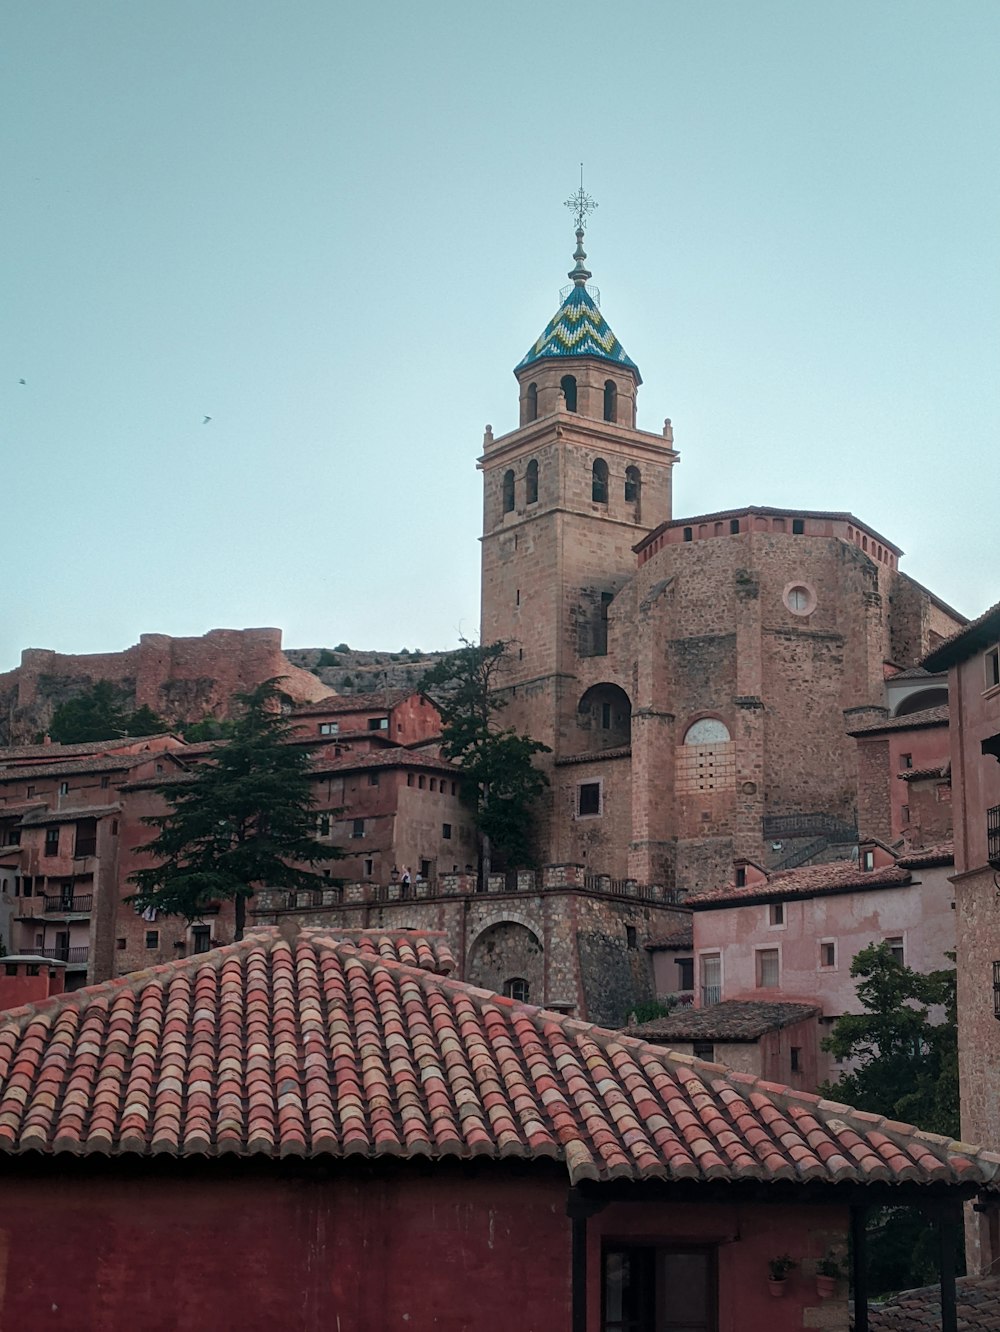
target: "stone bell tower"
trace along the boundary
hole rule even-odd
[[[599,706],[613,733],[627,745],[633,689],[631,665],[609,659],[608,622],[612,602],[636,571],[635,543],[671,517],[671,470],[676,459],[669,421],[660,436],[636,428],[636,395],[642,379],[601,312],[583,247],[585,217],[594,205],[581,190],[570,202],[577,220],[575,262],[560,308],[514,372],[519,386],[519,425],[497,438],[487,426],[479,465],[484,477],[481,642],[505,640],[513,643],[506,722],[548,745],[554,753],[545,757],[550,774],[559,760],[588,748],[580,723],[583,695],[598,685],[619,691]],[[549,810],[542,811],[540,859],[554,862],[560,858],[558,819],[551,819],[555,783],[548,792]]]

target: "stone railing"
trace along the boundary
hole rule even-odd
[[[686,895],[684,891],[659,885],[643,885],[632,879],[616,879],[610,876],[590,874],[579,864],[547,865],[539,870],[522,870],[491,874],[484,885],[474,873],[445,873],[432,880],[419,879],[406,885],[399,882],[380,884],[369,881],[351,881],[322,888],[302,890],[262,889],[254,896],[254,915],[293,910],[309,910],[484,895],[532,894],[573,890],[675,905],[682,904]]]

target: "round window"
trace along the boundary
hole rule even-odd
[[[784,592],[783,598],[785,606],[794,614],[801,615],[809,615],[816,607],[816,596],[812,589],[803,583],[794,583],[787,586]]]

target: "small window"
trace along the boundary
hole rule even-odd
[[[772,926],[782,926],[785,922],[785,914],[783,901],[769,904],[769,924]]]
[[[790,1048],[790,1068],[792,1072],[801,1072],[801,1047],[793,1047]]]
[[[451,795],[456,797],[457,791],[457,783],[452,781],[451,786]]]
[[[353,839],[363,838],[365,835],[365,820],[361,818],[352,820],[352,831],[351,835]]]
[[[407,774],[407,786],[412,787],[414,784],[414,775],[412,772]]]
[[[899,936],[888,937],[885,941],[894,960],[900,965],[905,965],[904,960],[904,942],[903,937]]]
[[[605,421],[613,423],[617,421],[617,388],[612,380],[606,380],[604,388],[603,416]]]
[[[538,416],[538,392],[536,383],[531,383],[528,387],[525,401],[526,405],[525,414],[527,422],[531,422],[536,420]]]
[[[18,972],[18,968],[17,964],[6,963],[4,967],[5,974],[8,976],[17,976]]]
[[[419,862],[419,877],[422,879],[429,879],[431,874],[432,866],[430,859],[421,859]]]
[[[339,722],[335,721],[323,722],[319,724],[319,735],[335,735],[339,734]]]
[[[36,796],[36,788],[30,784],[27,788],[26,798],[30,799]]]
[[[638,503],[640,496],[641,479],[639,468],[631,465],[626,468],[624,490],[624,500],[629,503]]]
[[[577,811],[579,816],[599,815],[601,811],[601,782],[588,782],[579,784],[578,791],[578,800]]]
[[[756,982],[757,988],[777,988],[779,984],[779,949],[758,949],[756,953]]]
[[[699,1041],[694,1041],[692,1047],[692,1052],[695,1057],[701,1059],[714,1063],[714,1044],[711,1042]]]
[[[380,775],[378,771],[369,771],[367,779],[369,786],[378,786],[380,781]]]
[[[58,827],[50,827],[46,829],[44,848],[44,854],[47,856],[54,856],[58,855],[59,849],[59,831]]]
[[[389,721],[388,717],[378,717],[368,719],[367,728],[370,731],[388,731],[389,727]]]
[[[575,377],[571,375],[562,376],[560,383],[564,399],[565,411],[575,413],[577,410],[577,382]]]
[[[732,519],[730,522],[730,534],[740,534],[740,519]]]
[[[787,608],[796,614],[808,614],[813,607],[814,600],[808,588],[802,585],[794,585],[788,589],[784,598]]]
[[[110,779],[108,775],[103,775],[100,780],[100,785],[101,789],[108,789],[110,785]]]
[[[531,459],[527,465],[526,472],[526,504],[531,505],[537,503],[538,499],[538,475],[539,469],[537,460]]]
[[[374,866],[373,858],[366,858],[364,861],[364,872],[365,876],[370,876],[373,874]]]
[[[113,836],[117,836],[119,832],[119,823],[118,819],[114,819],[111,823],[111,833]]]
[[[63,781],[59,783],[58,789],[58,793],[61,797],[69,794],[69,785],[68,781]]]
[[[148,950],[156,950],[159,946],[159,930],[147,930],[145,933],[145,948]],[[124,946],[124,940],[121,945]]]
[[[910,810],[908,804],[901,805],[901,822],[904,824],[910,824]]]
[[[987,651],[985,655],[985,684],[987,689],[991,689],[1000,685],[1000,645]]]
[[[803,535],[805,528],[803,519],[792,519],[792,533],[796,535]]]
[[[514,511],[515,506],[515,475],[513,469],[509,469],[504,473],[502,485],[502,510],[504,514]]]
[[[734,876],[735,887],[741,887],[746,886],[747,878],[746,868],[741,865],[735,867]]]
[[[900,765],[902,769],[909,770],[913,767],[912,753],[907,753],[900,756]]]
[[[830,969],[836,967],[836,943],[833,941],[825,941],[820,943],[820,963],[821,967]]]
[[[676,965],[678,970],[677,987],[679,991],[691,991],[694,987],[694,958],[676,958]]]
[[[452,836],[452,825],[449,823],[442,823],[442,838],[445,840],[451,840]]]
[[[593,503],[608,504],[609,469],[605,460],[597,457],[592,464],[592,499]]]
[[[429,778],[429,790],[434,793],[437,789],[437,779],[433,778]]]
[[[638,949],[637,932],[636,927],[628,925],[626,928],[626,944],[629,951]]]
[[[865,850],[862,855],[861,862],[863,871],[872,871],[875,867],[875,854],[873,850]]]
[[[331,827],[331,819],[329,813],[323,813],[318,816],[318,825],[317,829],[319,837],[324,837],[329,836]]]
[[[422,774],[418,776],[418,789],[422,790],[426,788],[426,776]]]
[[[116,951],[125,951],[127,942],[125,937],[116,937]]]
[[[691,542],[693,539],[693,529],[689,526],[683,527],[683,542]]]
[[[516,977],[503,981],[503,994],[516,1002],[527,1002],[529,995],[529,983],[525,978]]]
[[[210,926],[195,926],[192,928],[193,950],[194,955],[209,953],[211,946]]]

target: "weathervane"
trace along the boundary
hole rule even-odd
[[[585,192],[583,184],[583,163],[580,163],[580,185],[578,191],[569,199],[565,201],[565,206],[573,210],[577,231],[583,231],[587,216],[599,206],[594,199]]]

